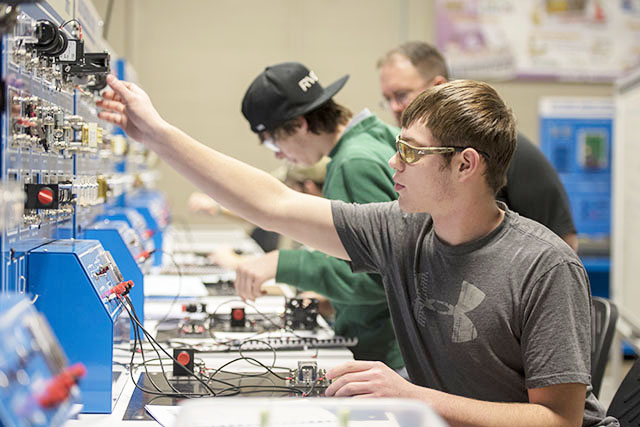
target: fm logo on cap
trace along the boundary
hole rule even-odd
[[[301,79],[298,83],[299,87],[305,92],[314,84],[318,81],[318,78],[313,71],[310,71],[308,75]]]

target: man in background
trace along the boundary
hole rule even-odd
[[[539,222],[561,237],[575,251],[579,250],[575,226],[571,214],[567,195],[556,171],[538,148],[522,134],[518,132],[516,149],[507,172],[507,183],[496,195],[497,200],[505,202],[509,208],[524,216]],[[405,108],[424,90],[447,82],[449,78],[446,63],[441,53],[434,47],[427,43],[414,41],[405,43],[387,52],[378,62],[379,77],[385,105],[392,111],[398,123]]]

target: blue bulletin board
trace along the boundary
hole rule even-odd
[[[568,194],[573,217],[580,237],[597,240],[608,239],[611,233],[611,178],[613,123],[614,107],[613,100],[608,98],[543,98],[540,103],[540,133],[541,149],[558,172]]]

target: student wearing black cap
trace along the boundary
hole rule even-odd
[[[290,62],[269,66],[251,83],[242,102],[242,113],[265,146],[273,150],[278,158],[285,158],[296,164],[312,165],[327,155],[331,160],[327,166],[323,194],[325,198],[360,203],[394,201],[398,196],[393,187],[392,171],[387,162],[394,152],[395,137],[399,130],[384,123],[366,109],[354,116],[350,110],[331,99],[346,83],[348,76],[343,77],[324,89],[315,73],[299,63]],[[296,250],[271,251],[262,257],[245,262],[237,268],[236,290],[241,297],[252,300],[261,295],[260,285],[272,278],[306,291],[314,291],[327,297],[336,311],[334,327],[337,334],[358,338],[359,344],[352,350],[356,359],[383,361],[397,371],[404,366],[393,332],[383,286],[379,276],[352,272],[347,262],[326,255],[318,251]]]

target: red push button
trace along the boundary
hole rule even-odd
[[[181,365],[186,366],[188,365],[191,359],[189,354],[188,353],[183,351],[179,353],[176,359]]]
[[[53,202],[54,198],[53,191],[48,187],[44,187],[38,192],[37,197],[39,202],[43,205],[49,205]]]
[[[243,320],[245,316],[244,309],[242,308],[236,308],[232,309],[232,316],[234,320]]]

